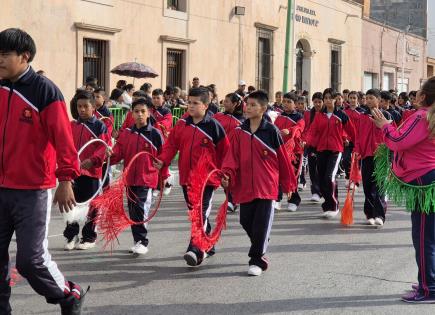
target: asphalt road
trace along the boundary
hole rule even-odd
[[[63,252],[63,221],[55,208],[50,226],[49,251],[67,278],[80,283],[84,286],[91,285],[91,290],[86,298],[85,314],[330,314],[435,314],[435,305],[406,305],[398,299],[416,279],[417,272],[410,232],[410,215],[398,208],[389,207],[386,224],[381,230],[365,225],[361,209],[362,193],[357,194],[355,209],[356,224],[349,228],[340,227],[339,220],[326,221],[319,218],[320,206],[305,201],[310,197],[307,189],[302,193],[303,203],[296,213],[281,211],[276,213],[268,256],[271,262],[270,269],[259,277],[247,277],[247,256],[249,240],[238,223],[238,214],[228,215],[228,226],[217,246],[217,254],[198,268],[188,268],[182,259],[189,237],[189,223],[181,191],[177,186],[170,195],[164,199],[161,209],[149,227],[149,252],[144,258],[134,258],[127,251],[132,244],[131,234],[128,230],[121,235],[120,242],[111,253],[97,248],[85,252],[81,251]],[[24,279],[13,288],[12,306],[15,314],[59,314],[58,307],[46,304],[43,298],[35,294]],[[12,261],[15,255],[16,245],[13,241],[10,248]],[[220,191],[215,200],[215,205],[222,201],[223,195]],[[340,189],[340,200],[345,199],[344,191]]]

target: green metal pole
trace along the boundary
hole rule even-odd
[[[292,49],[292,24],[293,0],[288,0],[287,12],[286,33],[285,54],[284,66],[283,87],[282,91],[285,93],[288,91],[288,84],[289,70],[290,72],[289,66]]]

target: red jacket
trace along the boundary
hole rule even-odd
[[[93,139],[97,139],[98,138],[108,143],[111,137],[107,133],[107,129],[104,123],[94,116],[86,121],[80,119],[71,121],[71,126],[75,147],[78,151],[88,142]],[[94,178],[102,178],[102,167],[105,157],[106,147],[100,143],[94,143],[90,145],[80,154],[79,159],[82,163],[85,159],[90,159],[93,163],[93,167],[87,170],[83,169],[80,170],[81,174],[87,176]]]
[[[111,137],[113,130],[114,122],[114,118],[107,106],[103,105],[103,106],[96,110],[95,112],[95,116],[105,124],[107,129],[107,133],[109,138],[108,144],[112,146],[112,141]]]
[[[230,113],[226,112],[222,113],[220,112],[213,115],[214,120],[215,119],[221,124],[224,129],[226,134],[230,137],[230,135],[234,129],[244,122],[245,119],[243,115],[234,115]]]
[[[274,123],[279,130],[288,129],[291,133],[282,137],[285,143],[291,139],[295,139],[295,153],[302,153],[303,149],[301,145],[301,137],[305,126],[305,122],[303,118],[304,118],[302,114],[298,112],[294,112],[290,114],[283,112],[277,117]]]
[[[220,168],[224,157],[229,147],[229,141],[222,126],[216,120],[211,117],[212,113],[207,112],[203,120],[195,125],[191,116],[179,119],[177,123],[170,134],[168,139],[163,148],[162,152],[158,158],[164,162],[164,165],[169,166],[176,153],[179,151],[178,168],[179,166],[179,179],[180,185],[187,185],[190,172],[195,167],[198,160],[204,154],[209,154],[213,162],[215,167]]]
[[[263,199],[276,200],[278,195],[279,185],[284,193],[291,192],[296,190],[297,184],[293,169],[283,145],[283,141],[279,131],[275,126],[263,118],[260,126],[253,135],[250,130],[250,122],[248,118],[242,125],[234,130],[234,134],[231,140],[231,147],[226,156],[222,166],[222,171],[230,176],[230,189],[235,203],[244,203],[249,202],[255,199]]]
[[[121,127],[120,130],[121,131],[128,128],[129,128],[136,124],[135,123],[134,119],[132,115],[132,111],[129,111],[127,114]]]
[[[155,157],[162,152],[163,140],[161,133],[149,124],[146,126],[139,129],[133,125],[132,128],[128,128],[121,133],[113,149],[113,153],[110,160],[111,165],[117,164],[122,160],[124,160],[124,168],[128,166],[133,157],[138,153],[144,151],[151,153]],[[159,172],[153,165],[152,158],[146,154],[138,157],[132,166],[131,170],[128,174],[127,183],[130,186],[143,186],[155,189],[158,185]],[[167,166],[162,169],[162,178],[165,179],[169,177],[168,167]]]
[[[372,115],[368,109],[366,112],[361,115],[358,121],[357,130],[359,131],[356,136],[354,152],[360,154],[361,158],[365,158],[370,156],[374,156],[376,150],[379,145],[384,142],[382,130],[376,127],[374,123],[371,119]],[[387,119],[392,119],[390,114],[384,110],[380,110]]]
[[[351,139],[355,137],[355,130],[352,123],[344,112],[340,110],[334,110],[334,111],[329,119],[325,107],[321,112],[317,113],[310,127],[309,133],[307,138],[307,142],[310,146],[315,147],[318,152],[326,151],[327,150],[335,152],[343,152],[344,147],[343,142],[348,134]]]
[[[163,107],[156,108],[151,110],[152,115],[155,119],[155,123],[152,125],[156,128],[161,131],[162,135],[163,135],[164,139],[167,139],[172,128],[173,119],[172,118],[172,114],[170,110],[166,107],[162,106]]]
[[[358,107],[354,109],[351,109],[349,106],[348,108],[344,110],[344,111],[349,118],[349,119],[352,123],[353,129],[353,138],[349,139],[351,140],[351,142],[355,143],[355,139],[357,131],[356,128],[358,124],[358,121],[362,114],[363,114],[364,110]]]
[[[402,113],[402,122],[404,122],[415,113],[416,113],[416,110],[415,109],[411,109],[409,110],[404,110]]]
[[[311,125],[314,120],[315,116],[317,112],[316,112],[315,108],[312,108],[312,109],[304,111],[303,116],[305,125],[301,137],[302,141],[305,142],[307,141],[308,133],[309,135],[309,130]]]
[[[74,145],[66,107],[62,94],[56,86],[47,78],[36,74],[30,66],[27,71],[14,83],[7,80],[0,80],[0,187],[15,189],[48,189],[56,186],[56,176],[61,181],[71,181],[79,175],[77,152]]]

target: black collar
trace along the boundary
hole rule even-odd
[[[132,133],[137,132],[142,134],[146,132],[151,132],[152,125],[148,122],[147,125],[140,128],[137,128],[135,124],[133,126],[131,129],[131,131]]]
[[[211,113],[207,110],[205,114],[205,115],[201,121],[196,124],[197,125],[198,125],[210,122],[212,118],[212,117]],[[189,115],[185,120],[187,125],[194,125],[192,116]]]
[[[84,124],[88,123],[93,124],[98,120],[94,114],[92,117],[86,120],[84,120],[79,117],[78,117],[77,121],[80,123],[84,123]]]
[[[257,130],[266,130],[269,123],[266,119],[264,115],[267,115],[265,114],[264,114],[260,123],[260,125]],[[250,125],[250,119],[246,119],[242,124],[241,127],[242,129],[250,132],[251,134]]]

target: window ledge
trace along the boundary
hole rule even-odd
[[[278,30],[278,27],[270,25],[262,24],[264,23],[255,22],[254,25],[257,28],[265,29],[270,31],[274,31]]]
[[[161,41],[166,42],[174,42],[186,44],[190,44],[195,42],[197,41],[193,39],[189,39],[183,38],[175,37],[167,35],[161,35],[160,38]]]
[[[188,16],[187,12],[186,12],[164,8],[163,16],[176,19],[183,20],[188,20]]]
[[[122,29],[115,28],[98,25],[94,25],[80,22],[75,22],[74,25],[77,29],[81,29],[88,30],[96,31],[113,34],[117,33],[122,31]]]

